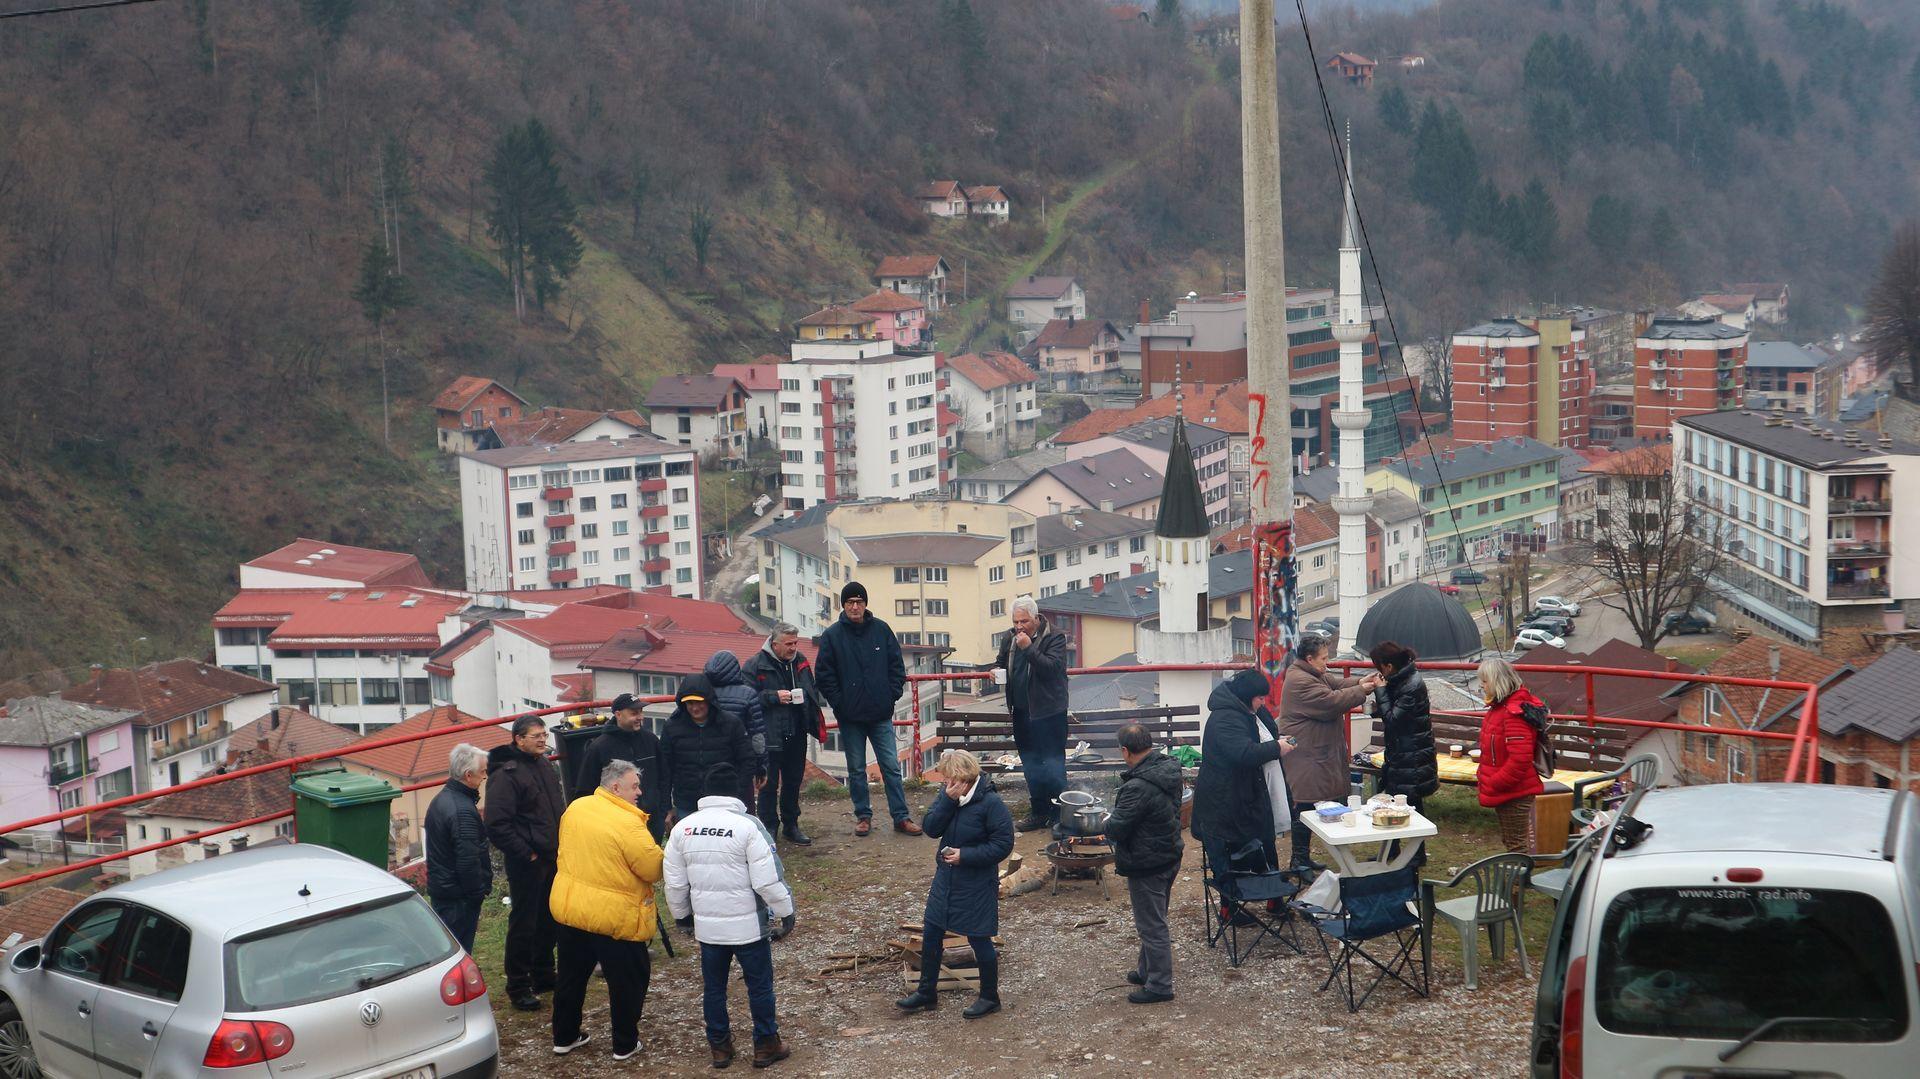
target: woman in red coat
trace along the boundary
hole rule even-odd
[[[1477,788],[1479,803],[1495,810],[1504,846],[1513,853],[1534,854],[1534,798],[1545,789],[1534,762],[1538,731],[1521,716],[1522,705],[1545,706],[1523,686],[1513,667],[1505,659],[1495,658],[1481,662],[1477,672],[1483,698],[1489,706],[1480,731]]]

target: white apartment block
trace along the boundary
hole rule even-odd
[[[469,591],[506,591],[587,587],[603,584],[697,598],[702,589],[697,451],[643,436],[591,442],[495,449],[462,454],[460,467],[466,580]]]
[[[1033,595],[1042,599],[1090,585],[1095,579],[1112,581],[1150,571],[1154,566],[1152,537],[1154,521],[1095,510],[1075,510],[1036,518],[1037,575]]]
[[[792,344],[792,360],[781,368],[779,428],[776,438],[782,454],[782,497],[785,508],[792,513],[823,502],[871,498],[907,498],[941,489],[940,452],[937,412],[936,356],[896,353],[888,340],[800,340]]]

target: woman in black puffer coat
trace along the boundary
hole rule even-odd
[[[979,995],[962,1013],[969,1020],[1000,1010],[998,957],[992,938],[998,931],[999,865],[1014,850],[1013,816],[980,770],[978,759],[966,751],[949,750],[937,765],[946,781],[922,821],[926,836],[940,841],[934,874],[923,916],[923,941],[918,989],[895,1003],[906,1012],[932,1010],[937,1004],[937,988],[945,934],[949,931],[966,937],[975,954],[979,978]]]
[[[1406,795],[1409,805],[1420,813],[1424,800],[1438,789],[1436,750],[1432,731],[1428,691],[1418,670],[1414,651],[1389,640],[1374,647],[1368,655],[1378,672],[1387,681],[1374,692],[1373,711],[1382,720],[1384,751],[1380,790],[1389,795]],[[1424,849],[1415,864],[1424,861]]]

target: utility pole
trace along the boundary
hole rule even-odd
[[[1255,566],[1254,612],[1257,662],[1276,685],[1298,636],[1297,571],[1292,538],[1292,453],[1290,423],[1290,385],[1285,314],[1284,257],[1279,136],[1277,50],[1274,0],[1244,0],[1241,6],[1240,56],[1242,99],[1243,204],[1250,423],[1250,498]]]

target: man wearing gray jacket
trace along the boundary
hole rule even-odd
[[[997,681],[1003,681],[1015,739],[1030,797],[1029,815],[1015,826],[1021,832],[1050,827],[1059,817],[1059,808],[1055,800],[1066,788],[1065,754],[1067,734],[1069,648],[1066,638],[1039,616],[1035,599],[1023,596],[1013,602],[1011,631],[1006,634],[992,667]]]

